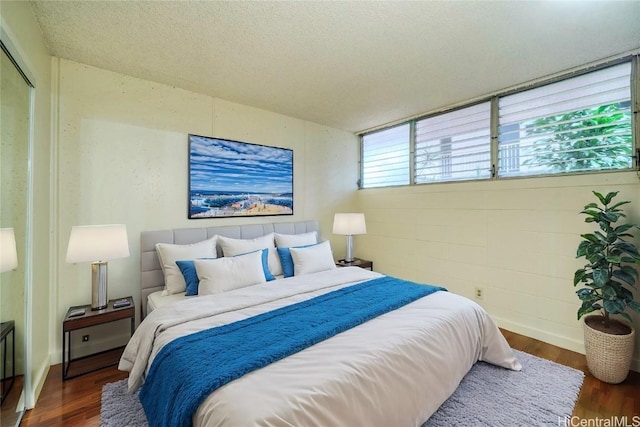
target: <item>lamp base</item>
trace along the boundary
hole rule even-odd
[[[106,308],[108,304],[107,293],[107,261],[102,261],[100,262],[95,262],[91,263],[92,275],[92,295],[91,310],[100,310]]]
[[[344,259],[347,262],[351,262],[354,260],[353,251],[353,235],[347,235],[347,242],[346,255]]]

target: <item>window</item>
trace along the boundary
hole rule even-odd
[[[423,119],[416,122],[415,131],[415,183],[420,183],[485,178],[490,177],[491,168],[490,122],[491,102],[484,103]]]
[[[625,63],[548,85],[499,98],[499,176],[535,175],[631,168],[633,152],[630,85],[631,63]]]
[[[488,101],[409,121],[393,128],[367,134],[362,137],[362,161],[361,188],[479,179],[632,169],[635,149],[633,134],[634,118],[631,93],[635,90],[640,93],[640,77],[631,80],[633,75],[640,76],[640,61],[635,57],[635,62],[631,60],[529,89],[507,94],[496,94]],[[633,66],[639,67],[638,72],[632,73]],[[410,173],[413,168],[413,177],[410,183]]]
[[[366,188],[399,185],[408,185],[410,178],[410,123],[364,135],[362,139],[362,170],[361,187]]]

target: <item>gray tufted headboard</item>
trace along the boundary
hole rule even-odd
[[[156,251],[156,243],[189,244],[201,241],[216,235],[220,235],[233,238],[250,239],[258,237],[274,232],[284,234],[299,234],[314,231],[319,232],[318,222],[314,221],[239,225],[198,228],[189,228],[153,231],[143,231],[140,236],[141,266],[141,297],[142,319],[147,315],[147,298],[149,294],[164,289],[164,277]],[[221,257],[220,247],[217,254]]]

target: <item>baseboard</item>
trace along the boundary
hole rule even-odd
[[[32,403],[26,409],[32,409],[35,405],[44,385],[46,379],[51,365],[51,360],[50,356],[47,356],[36,371],[32,379],[32,394],[28,400],[26,401]]]
[[[555,334],[526,325],[510,321],[500,317],[492,316],[493,319],[497,322],[498,326],[507,330],[557,346],[566,349],[580,353],[585,354],[584,342],[579,340],[572,339],[559,335]],[[631,364],[631,370],[638,372],[640,372],[640,358],[634,357]]]

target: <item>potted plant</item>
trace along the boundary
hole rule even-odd
[[[633,355],[635,333],[630,315],[626,312],[628,308],[640,313],[640,304],[634,300],[633,290],[638,279],[638,273],[633,264],[640,264],[640,255],[635,244],[624,239],[633,238],[630,230],[638,227],[634,224],[614,225],[621,218],[626,217],[620,207],[631,202],[627,201],[612,203],[618,192],[610,192],[605,196],[593,190],[600,203],[588,203],[580,213],[586,215],[585,222],[598,224],[600,229],[590,233],[581,235],[582,239],[577,250],[577,258],[585,258],[589,264],[575,272],[574,286],[583,285],[576,293],[582,302],[577,314],[578,319],[589,313],[600,310],[600,314],[585,316],[584,327],[586,358],[589,369],[595,377],[605,382],[616,384],[624,381],[628,373]],[[618,315],[625,319],[629,324],[616,319],[611,315]]]

